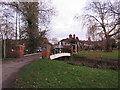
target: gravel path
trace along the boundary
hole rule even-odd
[[[34,61],[39,60],[39,59],[41,56],[41,54],[37,54],[28,56],[25,57],[19,58],[12,60],[3,61],[2,64],[2,88],[13,88],[14,86],[14,84],[16,77],[24,66]]]

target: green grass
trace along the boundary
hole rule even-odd
[[[68,64],[65,63],[61,61],[45,60],[39,60],[37,61],[32,63],[25,67],[17,78],[15,84],[15,88],[117,88],[118,86],[118,72],[113,70],[106,70],[91,68],[83,66],[75,66]]]
[[[118,50],[113,50],[112,52],[108,52],[98,51],[82,51],[79,53],[73,54],[73,56],[78,57],[82,57],[93,58],[106,59],[113,59],[117,60],[118,58],[118,51],[120,53]]]
[[[3,60],[1,61],[12,60],[16,58],[4,58],[0,59]]]

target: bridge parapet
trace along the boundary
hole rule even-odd
[[[57,58],[67,56],[71,56],[71,54],[69,53],[56,53],[58,54],[50,55],[50,59],[52,60]]]
[[[61,48],[55,48],[51,49],[51,51],[50,55],[56,54],[59,53],[71,53],[72,55],[73,51],[73,48],[70,46],[64,46]]]
[[[51,57],[49,56],[53,55],[58,55],[59,58],[59,53],[61,57],[67,55],[72,55],[73,53],[73,47],[71,46],[64,46],[56,48],[54,48],[48,45],[47,45],[43,48],[42,53],[42,58],[50,59]],[[60,54],[61,52],[62,54]],[[58,56],[54,56],[56,57]],[[63,53],[64,53],[65,54],[63,54]]]

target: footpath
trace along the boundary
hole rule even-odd
[[[20,72],[23,67],[28,64],[32,62],[40,59],[41,58],[41,54],[39,53],[40,54],[28,55],[21,58],[17,58],[12,60],[3,61],[2,64],[2,88],[13,88],[14,87],[14,83],[17,76]]]

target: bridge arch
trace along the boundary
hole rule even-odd
[[[50,59],[52,60],[58,58],[66,56],[71,56],[71,53],[56,53],[58,54],[50,55]]]

